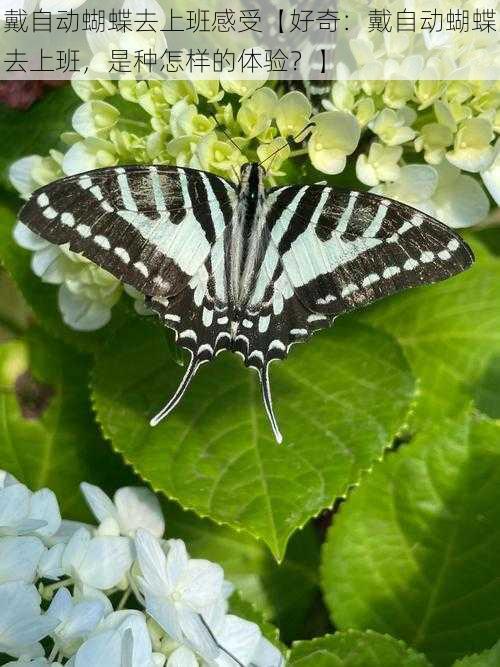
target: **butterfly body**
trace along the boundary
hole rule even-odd
[[[192,357],[175,395],[150,423],[157,424],[177,405],[198,369],[225,349],[236,353],[259,374],[265,406],[277,441],[282,439],[274,416],[269,385],[269,366],[272,361],[285,358],[292,344],[305,341],[316,331],[330,325],[337,316],[404,289],[445,279],[471,266],[473,253],[453,230],[412,207],[371,194],[319,185],[294,185],[265,189],[263,167],[254,163],[243,165],[239,186],[207,172],[166,165],[135,166],[100,169],[62,179],[37,190],[20,212],[20,221],[46,239],[83,255],[142,293],[166,326],[174,330],[177,341]]]

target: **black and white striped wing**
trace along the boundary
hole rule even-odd
[[[471,250],[459,235],[445,225],[407,205],[372,194],[353,191],[341,191],[328,187],[313,185],[277,188],[269,193],[266,215],[270,239],[247,315],[246,330],[244,320],[239,332],[241,343],[239,347],[248,365],[263,369],[272,359],[285,357],[291,344],[305,340],[316,330],[330,325],[336,316],[404,289],[443,280],[468,268],[474,260]]]
[[[181,292],[204,265],[217,239],[222,236],[225,227],[232,217],[236,193],[233,186],[222,178],[201,171],[171,166],[134,166],[99,169],[58,180],[36,191],[20,212],[19,219],[34,232],[51,242],[81,254],[149,297],[163,297]]]

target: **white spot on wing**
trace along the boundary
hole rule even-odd
[[[61,223],[69,227],[73,227],[75,225],[75,221],[74,217],[71,213],[67,212],[63,212],[61,216]]]
[[[87,225],[83,224],[79,224],[76,229],[79,235],[83,238],[89,238],[91,235],[91,228]]]
[[[49,202],[49,198],[48,197],[45,193],[41,193],[37,198],[37,203],[40,207],[44,207],[48,206]]]
[[[115,255],[117,255],[124,263],[128,264],[130,261],[130,257],[128,253],[124,248],[120,247],[116,247],[114,250]]]
[[[56,218],[58,214],[56,210],[53,208],[49,206],[43,212],[44,217],[48,219],[52,219]]]
[[[109,250],[111,246],[109,240],[105,237],[101,235],[98,235],[94,237],[94,242],[102,248],[106,250]]]

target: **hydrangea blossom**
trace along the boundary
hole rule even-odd
[[[222,568],[214,562],[190,558],[183,540],[163,540],[165,523],[157,497],[149,489],[133,487],[119,489],[112,500],[98,487],[83,482],[81,489],[99,524],[94,526],[61,520],[56,498],[47,488],[34,493],[8,473],[0,470],[0,652],[17,659],[7,663],[20,666],[121,667],[126,664],[132,667],[232,667],[236,664],[257,667],[282,667],[284,660],[279,650],[265,638],[256,624],[229,613],[229,598],[234,588],[225,580]],[[129,598],[142,609],[125,609]]]

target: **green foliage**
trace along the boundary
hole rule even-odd
[[[312,641],[298,642],[293,646],[288,664],[303,667],[431,667],[425,657],[408,648],[402,641],[398,641],[389,636],[370,631],[362,632],[352,630],[345,632],[338,632],[332,636],[327,636]]]
[[[492,648],[481,653],[469,656],[455,662],[453,667],[498,667],[500,664],[500,642],[497,642]]]
[[[72,114],[80,102],[70,87],[65,86],[49,92],[29,109],[23,112],[19,112],[0,104],[0,135],[2,139],[2,149],[0,153],[0,186],[11,188],[10,182],[8,178],[8,170],[11,163],[19,158],[34,154],[47,154],[49,150],[59,146],[59,136],[70,128]]]
[[[323,554],[322,575],[327,602],[336,625],[341,628],[372,628],[401,638],[430,657],[436,665],[449,665],[455,657],[490,646],[500,634],[498,556],[500,549],[500,425],[484,417],[468,412],[452,421],[431,424],[398,452],[387,456],[353,493],[342,509],[331,531]]]
[[[285,433],[284,447],[275,444],[264,410],[256,376],[242,367],[234,356],[224,355],[199,373],[181,404],[167,420],[153,430],[148,421],[174,390],[182,370],[173,363],[166,347],[164,331],[149,322],[131,323],[112,337],[111,344],[97,354],[94,381],[94,403],[103,431],[130,464],[155,488],[201,515],[246,531],[266,542],[277,558],[282,558],[289,536],[312,516],[333,503],[391,443],[407,413],[413,393],[413,381],[399,347],[391,337],[364,326],[339,323],[333,331],[318,335],[313,343],[296,348],[288,361],[273,368],[272,379],[275,402]]]
[[[33,489],[49,487],[61,498],[61,510],[68,519],[90,518],[78,490],[80,481],[90,480],[112,491],[132,477],[103,440],[93,422],[87,390],[89,359],[46,336],[41,331],[31,330],[24,341],[12,341],[0,346],[0,465]]]

